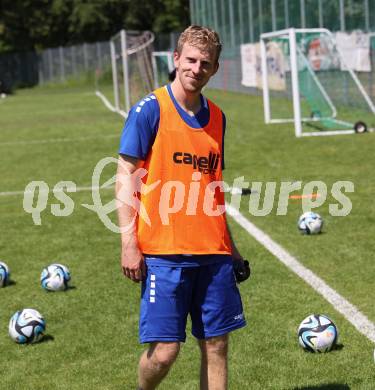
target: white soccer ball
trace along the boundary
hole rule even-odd
[[[6,286],[9,281],[10,273],[9,267],[8,267],[6,263],[2,262],[0,262],[0,287],[2,287]]]
[[[25,344],[34,343],[40,341],[44,335],[46,327],[46,323],[43,317],[37,310],[27,308],[16,312],[11,318],[9,324],[9,336],[16,342],[20,344]]]
[[[71,279],[70,271],[65,265],[59,264],[52,264],[47,267],[43,269],[40,279],[41,283],[41,286],[45,289],[49,291],[60,291],[68,289],[68,283]]]
[[[300,346],[304,349],[311,352],[329,352],[337,342],[338,336],[338,331],[336,326],[330,318],[324,315],[316,314],[312,314],[304,319],[301,323],[298,329],[298,338]]]
[[[310,211],[311,212],[306,212],[301,215],[298,221],[298,228],[302,234],[317,234],[321,232],[323,225],[323,221],[322,217],[318,214]]]

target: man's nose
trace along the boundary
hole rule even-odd
[[[197,62],[193,64],[192,69],[193,73],[197,74],[198,73],[201,71],[201,63],[199,62]]]

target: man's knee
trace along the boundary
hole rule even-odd
[[[213,337],[203,340],[200,341],[200,347],[203,354],[207,355],[226,356],[228,351],[228,335],[222,335],[224,336],[219,336]]]
[[[161,368],[169,368],[173,364],[177,357],[180,349],[180,344],[177,342],[158,342],[156,343],[152,343],[149,349],[147,354],[148,358],[152,360],[154,364],[158,365]]]

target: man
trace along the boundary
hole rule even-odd
[[[228,333],[245,325],[242,306],[233,271],[234,262],[242,268],[244,263],[233,242],[226,224],[222,187],[223,143],[225,118],[220,109],[201,94],[201,90],[218,70],[221,45],[218,34],[210,29],[198,26],[190,26],[181,34],[174,56],[176,76],[172,83],[155,91],[132,108],[122,134],[116,187],[119,221],[123,231],[121,238],[122,246],[121,263],[124,275],[135,282],[142,281],[142,293],[139,334],[141,343],[149,343],[149,347],[140,358],[138,377],[140,390],[154,390],[166,375],[179,353],[180,343],[186,341],[185,329],[188,313],[192,321],[192,333],[197,338],[201,352],[201,368],[200,377],[201,389],[222,390],[227,388]],[[139,216],[131,205],[136,191],[139,198]],[[143,178],[143,188],[139,186],[139,177]],[[132,225],[136,217],[137,224]]]

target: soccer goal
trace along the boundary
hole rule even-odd
[[[96,75],[96,93],[110,110],[117,112],[126,118],[131,106],[154,89],[154,77],[152,61],[154,34],[148,31],[128,31],[122,30],[110,39],[110,65],[105,68],[97,70]]]
[[[261,34],[260,46],[264,110],[265,123],[294,123],[296,136],[320,136],[340,134],[352,134],[356,132],[365,132],[368,128],[366,121],[375,114],[375,106],[354,71],[347,66],[331,32],[326,29],[295,29],[289,29]]]

